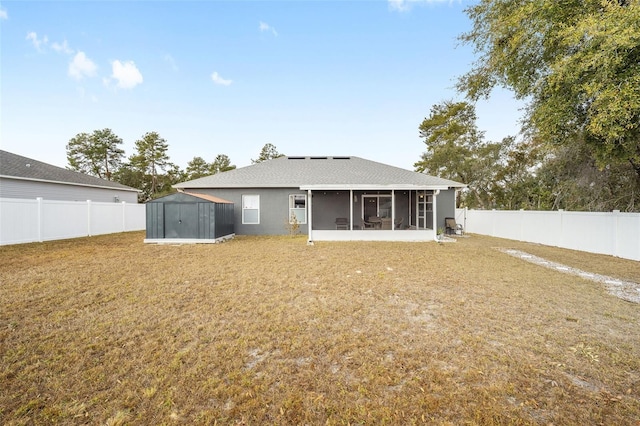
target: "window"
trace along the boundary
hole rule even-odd
[[[298,224],[306,224],[306,204],[307,198],[306,194],[289,194],[289,222],[292,223],[294,216]]]
[[[260,224],[260,195],[242,195],[242,224]]]

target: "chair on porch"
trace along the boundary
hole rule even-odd
[[[446,217],[445,220],[445,233],[450,235],[455,234],[463,235],[463,229],[462,225],[456,223],[455,218],[450,217]]]
[[[396,218],[394,222],[394,229],[402,229],[402,226],[404,218],[402,217],[398,218]]]
[[[374,223],[365,221],[363,217],[361,220],[362,222],[362,229],[375,229],[375,225]]]
[[[348,218],[341,217],[337,217],[335,221],[336,229],[339,230],[349,230],[349,222]]]

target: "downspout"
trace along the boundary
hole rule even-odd
[[[309,188],[309,190],[307,190],[308,208],[308,240],[307,244],[309,245],[313,245],[312,228],[312,192]]]

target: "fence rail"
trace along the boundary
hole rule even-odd
[[[467,232],[547,245],[595,253],[606,254],[633,260],[640,260],[640,213],[623,213],[618,211],[601,213],[589,212],[545,211],[527,211],[475,210],[457,209],[456,214],[456,222],[464,225]]]
[[[62,201],[57,200],[0,198],[0,245],[4,245],[46,241],[104,234],[140,230],[145,230],[145,205],[141,204],[121,203]]]

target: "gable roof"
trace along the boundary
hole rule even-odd
[[[467,186],[461,183],[376,162],[353,156],[345,157],[291,157],[283,157],[177,184],[173,187],[181,189],[216,188],[298,187],[302,189],[379,189],[383,188],[396,189],[434,189],[461,188]]]
[[[0,177],[3,178],[58,183],[81,186],[85,186],[139,192],[137,189],[121,184],[117,182],[109,181],[85,174],[69,170],[52,165],[5,151],[0,150]]]

